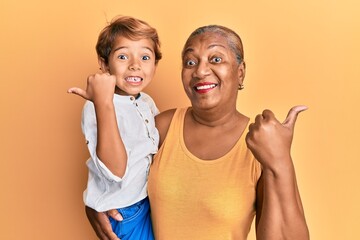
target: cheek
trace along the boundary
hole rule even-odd
[[[181,74],[181,78],[184,86],[189,84],[189,83],[191,79],[191,72],[189,70],[185,69],[185,70],[183,69]]]
[[[115,75],[119,75],[120,73],[124,72],[124,66],[122,64],[118,64],[111,62],[108,67],[111,74]]]
[[[239,79],[237,71],[233,70],[235,69],[227,68],[221,68],[223,69],[218,69],[217,74],[222,81],[223,81],[228,85],[238,85],[239,83]]]
[[[233,78],[234,78],[234,73],[232,69],[221,67],[218,68],[213,71],[219,76],[221,76],[226,79]]]
[[[153,65],[148,65],[144,68],[143,68],[146,72],[147,75],[151,77],[153,77],[155,74],[156,70],[156,66],[155,64]]]

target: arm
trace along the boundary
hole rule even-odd
[[[307,107],[299,106],[291,109],[285,121],[281,124],[270,110],[265,110],[262,115],[257,116],[254,123],[249,126],[249,132],[246,137],[247,145],[257,159],[262,165],[263,171],[258,183],[257,192],[257,204],[256,231],[257,239],[276,240],[280,239],[303,240],[309,239],[309,234],[297,185],[295,171],[290,153],[295,121],[298,113]]]
[[[97,139],[96,152],[98,157],[113,174],[119,177],[123,177],[124,176],[127,164],[127,154],[118,129],[113,100],[116,78],[108,73],[96,74],[88,77],[86,91],[78,88],[70,88],[67,92],[78,95],[93,102],[95,107],[97,126]]]
[[[95,107],[97,126],[97,141],[96,152],[98,156],[111,172],[118,176],[122,176],[125,171],[127,158],[125,148],[123,145],[118,129],[113,102],[113,98],[116,78],[105,73],[106,74],[97,74],[89,76],[87,80],[87,87],[85,91],[79,88],[69,88],[68,93],[72,93],[82,97],[93,102]],[[120,240],[112,230],[108,216],[110,216],[119,221],[121,221],[122,217],[117,210],[111,210],[107,212],[98,212],[86,206],[85,208],[86,214],[91,225],[99,239],[106,240]]]
[[[122,218],[122,217],[117,210],[111,210],[106,213],[102,212],[98,212],[86,206],[85,209],[89,222],[90,221],[91,225],[99,239],[104,240],[120,240],[117,236],[113,231],[109,220],[108,215],[121,222]]]
[[[109,215],[115,219],[121,222],[122,217],[117,210],[111,210],[106,213],[98,212],[93,209],[87,207],[85,208],[88,219],[97,235],[100,239],[105,240],[119,240],[113,232],[107,215]],[[171,122],[172,117],[175,111],[175,109],[163,112],[159,114],[155,117],[156,122],[156,126],[158,129],[160,136],[160,146],[164,139]]]
[[[165,138],[167,133],[173,116],[176,110],[177,109],[171,109],[166,111],[159,113],[161,114],[156,115],[155,119],[155,123],[157,130],[158,128],[160,139],[159,143],[159,147],[161,146]]]

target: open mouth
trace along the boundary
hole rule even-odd
[[[125,81],[132,83],[138,83],[142,81],[144,79],[140,77],[128,77],[124,79],[126,80]]]
[[[213,89],[218,86],[218,84],[212,83],[201,83],[203,84],[198,84],[194,86],[194,90],[198,92],[203,93],[207,92]]]

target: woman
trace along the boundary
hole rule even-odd
[[[191,107],[185,109],[169,110],[156,116],[156,123],[160,136],[160,148],[151,166],[148,185],[155,239],[246,239],[254,216],[256,215],[256,233],[258,239],[308,239],[309,235],[296,182],[295,172],[290,154],[294,126],[298,112],[307,109],[303,106],[297,106],[290,111],[285,121],[281,124],[270,110],[266,110],[255,118],[255,122],[251,124],[248,118],[236,110],[236,102],[238,90],[243,88],[245,73],[244,55],[240,37],[235,32],[225,27],[213,25],[199,28],[192,33],[185,44],[182,55],[183,64],[182,79],[185,91],[191,102]],[[87,208],[88,217],[99,237],[103,239],[116,239],[111,232],[106,215]],[[117,217],[110,211],[111,216]]]

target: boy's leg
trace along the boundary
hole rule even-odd
[[[110,217],[110,221],[112,225],[114,232],[123,240],[154,240],[150,215],[150,208],[148,198],[146,198],[133,205],[124,208],[118,209],[119,213],[123,216],[124,220],[120,222],[116,221]]]

